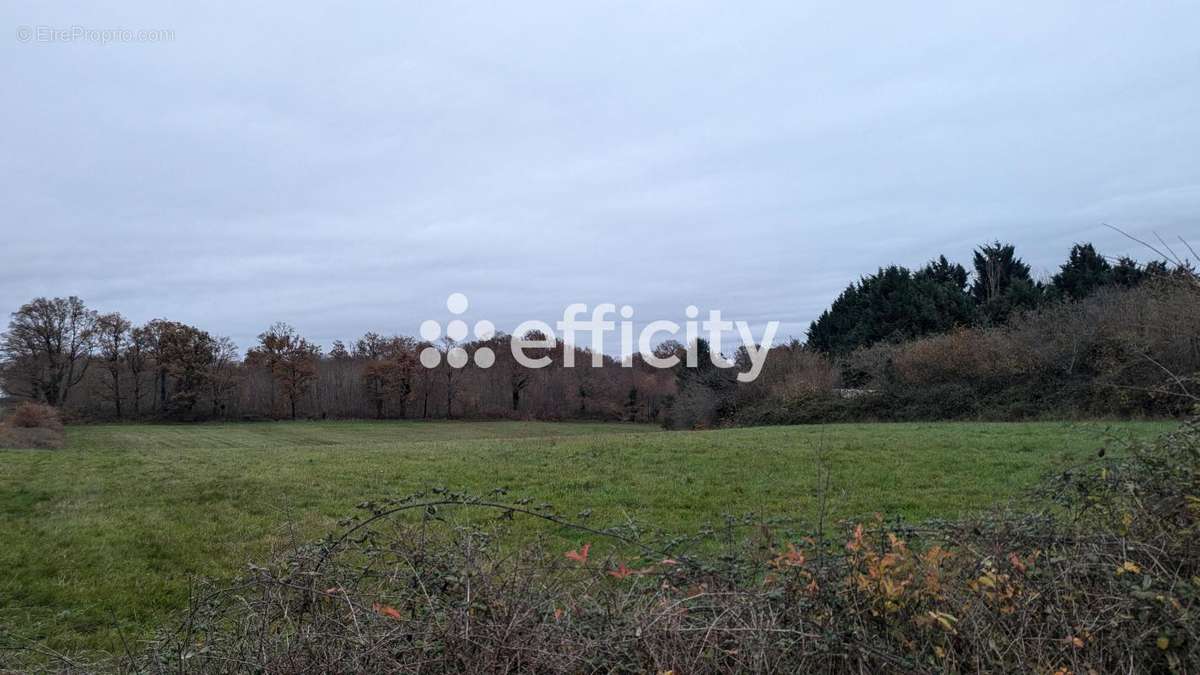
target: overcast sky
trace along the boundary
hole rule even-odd
[[[1105,254],[1147,253],[1101,224],[1112,223],[1139,235],[1200,238],[1200,8],[1196,3],[956,3],[822,9],[802,3],[595,2],[499,3],[353,3],[311,13],[292,2],[214,3],[118,2],[109,6],[8,0],[3,6],[0,184],[0,313],[39,295],[79,295],[98,310],[119,310],[138,322],[165,316],[233,337],[243,348],[272,321],[285,320],[324,345],[371,331],[415,334],[423,319],[447,320],[446,295],[462,291],[472,300],[469,314],[508,330],[526,318],[555,319],[569,302],[631,304],[640,319],[679,319],[688,303],[756,323],[779,319],[782,334],[798,335],[851,279],[891,262],[915,267],[941,252],[967,264],[972,247],[992,239],[1011,240],[1037,273],[1053,272],[1073,242],[1094,241]],[[168,30],[173,40],[101,43],[92,36],[53,37],[47,29]]]

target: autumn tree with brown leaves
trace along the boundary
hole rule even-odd
[[[418,364],[417,342],[410,337],[396,336],[386,338],[375,333],[368,333],[356,343],[354,357],[364,361],[362,376],[367,398],[373,406],[376,418],[383,419],[386,405],[391,402],[395,403],[397,417],[406,417],[408,399],[413,390],[415,371]]]
[[[317,375],[317,364],[321,354],[321,348],[299,335],[293,327],[283,322],[278,322],[258,336],[259,345],[248,352],[246,360],[248,365],[265,368],[288,403],[291,419],[296,420],[298,402],[309,390]],[[272,410],[274,410],[274,390],[272,390]]]

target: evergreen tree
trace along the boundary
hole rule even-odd
[[[943,254],[936,259],[930,262],[923,268],[917,272],[916,276],[949,285],[953,288],[963,291],[966,287],[968,279],[968,271],[960,264],[950,262]]]
[[[969,296],[965,293],[966,271],[962,266],[951,264],[943,256],[915,273],[901,266],[889,266],[850,285],[810,327],[808,333],[808,344],[819,351],[842,353],[884,341],[898,341],[935,333],[945,332],[959,325],[968,325],[973,322],[974,309]]]
[[[993,323],[1003,323],[1015,311],[1035,308],[1041,302],[1044,290],[1041,284],[1034,281],[1030,273],[1030,267],[1015,255],[1015,247],[1010,244],[1002,244],[998,242],[982,246],[974,252],[974,276],[971,292],[982,317]]]
[[[1057,294],[1068,299],[1077,300],[1084,298],[1100,287],[1113,282],[1113,269],[1106,259],[1097,252],[1091,243],[1073,245],[1067,262],[1062,265],[1060,271],[1052,278],[1052,287]]]
[[[1171,269],[1167,262],[1160,260],[1148,262],[1144,267],[1142,278],[1143,281],[1157,278],[1166,278],[1172,274]]]
[[[1146,275],[1145,271],[1140,267],[1136,261],[1131,258],[1123,255],[1112,268],[1111,279],[1113,283],[1122,287],[1129,288],[1139,285],[1145,279]]]

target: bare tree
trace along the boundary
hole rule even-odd
[[[172,322],[162,319],[154,319],[146,324],[141,331],[144,338],[145,353],[149,356],[155,367],[154,376],[156,407],[159,414],[164,413],[167,405],[167,378],[166,359],[164,353],[165,341],[164,336],[170,329]]]
[[[59,407],[65,403],[72,388],[85,376],[89,363],[88,358],[95,342],[96,312],[89,310],[78,297],[72,296],[67,298],[38,298],[24,305],[14,313],[8,329],[0,338],[0,351],[6,363],[7,380],[12,387],[14,380],[22,380],[30,397]]]
[[[208,366],[207,383],[211,406],[211,413],[213,417],[225,417],[227,410],[227,400],[236,388],[239,380],[239,353],[236,345],[229,337],[219,337],[213,341],[211,345],[212,358]]]
[[[516,414],[520,411],[522,396],[531,383],[531,376],[535,371],[523,366],[515,360],[512,355],[511,344],[507,342],[514,338],[508,337],[502,345],[497,338],[497,344],[492,348],[509,371],[509,388],[511,411]],[[523,348],[526,357],[535,360],[539,359],[548,355],[548,350],[544,348]],[[526,342],[539,343],[545,340],[545,336],[541,331],[531,330],[526,333],[523,338]]]
[[[423,366],[418,369],[417,382],[421,393],[422,409],[421,417],[426,420],[431,416],[429,405],[434,383],[436,372],[435,368],[428,368]],[[434,347],[431,343],[423,342],[418,344],[415,348],[418,353],[427,348]]]
[[[114,405],[116,419],[123,419],[122,396],[121,385],[125,368],[125,357],[131,341],[131,323],[118,313],[109,313],[98,317],[96,321],[96,337],[98,352],[106,377],[107,392]]]
[[[147,370],[151,339],[150,333],[146,327],[135,327],[130,330],[129,341],[124,353],[124,359],[130,375],[132,394],[133,413],[135,417],[139,416],[142,396],[142,387],[143,373]]]
[[[458,342],[447,335],[442,337],[440,341],[440,347],[442,352],[441,367],[444,373],[446,402],[446,418],[450,420],[453,416],[453,406],[458,386],[458,382],[461,369],[453,366],[450,362],[451,351],[458,349]]]

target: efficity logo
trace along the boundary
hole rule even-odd
[[[720,310],[710,310],[707,319],[699,320],[699,309],[693,304],[685,308],[686,321],[682,324],[668,320],[654,320],[645,324],[635,338],[633,306],[602,303],[590,309],[583,302],[567,305],[555,327],[541,320],[525,320],[511,331],[510,348],[515,363],[530,369],[544,368],[554,362],[549,354],[558,344],[560,335],[565,347],[562,351],[562,367],[574,368],[580,335],[588,333],[592,367],[603,367],[605,336],[615,332],[619,337],[622,367],[633,367],[635,352],[647,364],[654,368],[669,369],[680,365],[680,355],[655,353],[654,345],[681,337],[686,349],[684,367],[697,368],[700,364],[698,343],[701,338],[709,342],[708,359],[717,368],[736,368],[741,364],[747,368],[736,375],[739,382],[753,382],[760,374],[779,327],[779,321],[767,321],[761,339],[756,340],[748,322],[724,320]],[[454,318],[444,327],[436,320],[423,321],[419,330],[421,338],[431,344],[420,352],[420,364],[431,369],[440,367],[443,357],[450,368],[461,369],[473,360],[476,366],[485,369],[495,364],[496,354],[490,346],[479,346],[471,354],[459,344],[471,333],[476,340],[489,341],[496,335],[495,325],[489,320],[480,320],[471,328],[462,318]],[[470,306],[465,294],[456,292],[447,296],[446,307],[453,316],[462,316]],[[736,330],[740,343],[737,347],[740,356],[732,361],[723,357],[722,347],[726,333]],[[527,350],[537,350],[538,356],[531,356]]]

